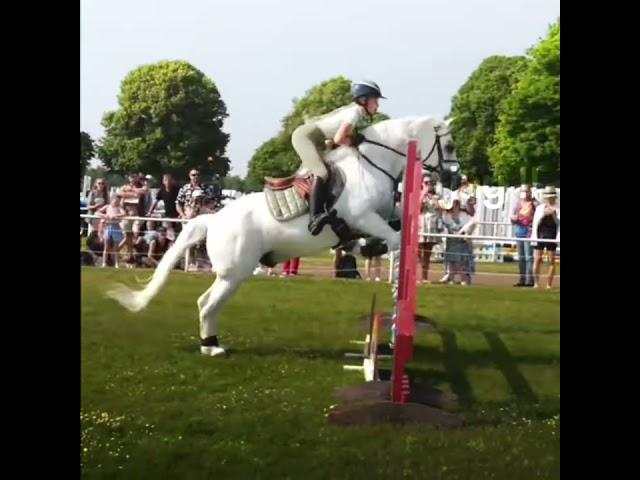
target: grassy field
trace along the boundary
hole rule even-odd
[[[438,325],[438,333],[418,333],[411,378],[458,394],[468,427],[447,432],[415,427],[402,429],[389,427],[343,429],[327,425],[326,414],[334,403],[335,388],[363,382],[359,373],[342,371],[344,351],[354,351],[348,340],[363,338],[362,316],[368,312],[371,296],[376,291],[383,311],[390,309],[391,297],[389,285],[309,278],[285,279],[255,278],[245,284],[223,312],[220,324],[221,340],[233,349],[228,358],[202,358],[198,353],[196,298],[211,282],[211,276],[174,272],[166,288],[145,311],[132,315],[105,298],[103,292],[113,280],[134,284],[133,271],[82,269],[82,356],[81,457],[83,478],[356,479],[559,479],[559,292],[480,287],[465,289],[446,286],[419,287],[418,312],[429,317]]]
[[[517,262],[498,263],[482,262],[476,262],[476,269],[478,273],[487,273],[510,274],[517,275],[519,271]],[[333,269],[333,257],[329,252],[302,258],[301,260],[300,267],[302,270],[327,269]],[[444,271],[443,263],[433,261],[431,271]],[[364,259],[361,257],[357,257],[358,268],[361,274],[364,273]],[[560,263],[556,263],[556,275],[560,276]],[[384,259],[382,261],[383,268],[388,266],[388,260]],[[542,270],[543,276],[546,272],[547,266],[545,263]]]

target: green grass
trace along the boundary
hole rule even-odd
[[[479,273],[492,273],[515,274],[519,273],[517,262],[498,263],[480,262],[476,262],[476,271]],[[333,269],[333,256],[327,252],[302,258],[300,264],[300,270],[306,270],[316,268]],[[443,266],[442,262],[438,262],[432,261],[432,267],[433,271],[443,271]],[[364,269],[364,257],[356,257],[359,270]],[[560,263],[557,261],[555,275],[560,276]],[[541,274],[546,275],[547,269],[547,265],[545,262]],[[382,259],[382,266],[388,265],[388,260]]]
[[[371,296],[376,291],[382,311],[390,310],[391,296],[388,285],[307,278],[285,279],[255,278],[243,285],[220,317],[220,339],[234,350],[228,358],[202,358],[198,353],[196,298],[213,280],[207,275],[173,273],[167,286],[145,311],[132,315],[105,298],[103,292],[113,280],[134,283],[132,271],[82,269],[82,356],[81,457],[84,478],[357,479],[364,478],[475,479],[559,479],[559,293],[555,291],[518,291],[501,288],[430,286],[419,288],[418,312],[428,316],[438,325],[438,333],[417,333],[412,378],[460,395],[461,413],[470,424],[462,430],[445,432],[422,427],[401,428],[385,427],[344,429],[328,425],[325,414],[336,401],[333,394],[337,387],[363,382],[359,373],[342,371],[344,351],[354,351],[348,340],[363,338],[362,316],[368,312]]]

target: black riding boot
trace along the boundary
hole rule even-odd
[[[330,219],[330,215],[326,210],[325,206],[327,194],[327,185],[325,180],[321,177],[315,176],[313,181],[309,199],[310,219],[308,228],[312,235],[315,236],[319,234]]]

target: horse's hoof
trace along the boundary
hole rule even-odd
[[[226,354],[226,349],[220,346],[201,346],[200,349],[202,355],[211,356],[215,356],[222,355]]]

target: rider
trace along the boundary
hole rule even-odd
[[[310,217],[308,228],[312,235],[318,235],[329,220],[330,215],[326,210],[327,184],[328,170],[322,158],[322,153],[326,144],[347,145],[357,147],[362,138],[352,138],[356,125],[366,116],[372,117],[377,111],[379,106],[378,99],[387,97],[382,96],[380,88],[374,81],[360,81],[352,84],[351,91],[353,102],[322,116],[310,119],[292,133],[292,143],[294,149],[301,159],[303,165],[315,175],[309,197]]]

